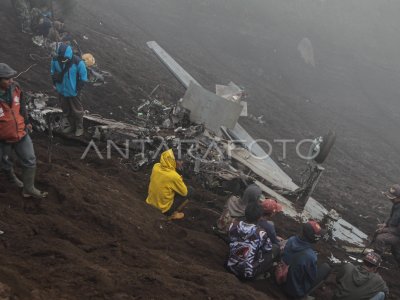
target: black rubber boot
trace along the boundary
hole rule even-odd
[[[23,170],[22,177],[24,186],[23,189],[22,195],[26,198],[32,197],[38,199],[47,197],[48,193],[47,192],[43,192],[35,188],[34,183],[36,171],[36,168],[24,168]]]

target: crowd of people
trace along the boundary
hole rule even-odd
[[[71,33],[67,31],[63,21],[55,19],[52,0],[10,0],[15,10],[20,23],[22,32],[38,36],[42,36],[50,42],[66,42],[71,40]]]
[[[240,195],[231,195],[228,199],[220,217],[216,222],[216,234],[224,236],[229,245],[228,256],[225,266],[228,271],[234,274],[241,280],[258,280],[267,278],[274,274],[276,282],[290,299],[306,299],[311,294],[316,291],[335,269],[337,286],[334,292],[333,300],[383,300],[389,295],[389,290],[385,282],[378,273],[386,248],[390,246],[394,256],[400,266],[400,261],[398,256],[400,244],[400,185],[393,185],[384,195],[393,202],[393,207],[389,218],[384,224],[380,224],[377,230],[370,250],[364,255],[361,265],[356,266],[351,263],[346,263],[334,268],[327,263],[319,263],[314,245],[324,237],[326,232],[316,220],[310,220],[301,224],[300,233],[285,240],[279,236],[272,220],[275,214],[282,212],[283,208],[275,199],[266,198],[257,184],[248,182]],[[149,190],[146,202],[157,209],[171,220],[178,220],[184,218],[183,209],[191,195],[191,188],[186,186],[181,175],[182,162],[178,157],[178,151],[170,149],[162,153],[160,161],[154,165],[150,179]]]
[[[32,126],[27,111],[25,94],[20,86],[13,78],[17,76],[17,71],[5,63],[0,63],[0,156],[1,170],[7,180],[12,184],[22,189],[23,197],[43,198],[47,197],[47,192],[41,191],[35,187],[36,165],[36,158],[31,137]],[[70,41],[57,42],[55,54],[51,60],[51,80],[54,88],[58,93],[63,114],[62,124],[64,133],[73,133],[78,137],[84,134],[83,123],[83,117],[84,111],[80,97],[80,93],[84,85],[88,80],[88,68],[95,64],[94,57],[90,54],[86,54],[81,57],[74,53]],[[50,27],[46,25],[50,31],[54,28],[57,32],[63,28],[62,22],[51,20],[51,1],[12,0],[13,5],[25,31],[39,33],[43,33],[43,24],[50,24]],[[12,160],[13,152],[17,156],[22,167],[21,179],[15,174]]]

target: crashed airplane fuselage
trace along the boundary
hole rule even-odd
[[[301,220],[313,218],[319,220],[325,219],[331,234],[332,239],[338,239],[346,241],[359,246],[363,246],[366,239],[367,235],[340,217],[333,210],[329,211],[313,198],[309,197],[302,211],[298,212],[292,202],[277,192],[275,188],[292,191],[300,189],[292,180],[271,158],[254,140],[237,121],[240,114],[243,108],[239,108],[237,103],[233,103],[236,105],[230,105],[227,109],[219,110],[217,118],[222,121],[217,125],[215,114],[209,114],[199,115],[196,111],[196,121],[202,121],[208,129],[214,131],[216,135],[220,135],[221,125],[224,132],[224,126],[231,134],[226,137],[236,140],[240,140],[244,147],[230,150],[231,157],[236,161],[248,168],[261,179],[257,183],[262,188],[263,192],[279,201],[284,206],[284,213],[289,216]],[[211,92],[205,91],[197,81],[188,73],[161,47],[155,41],[151,41],[146,44],[158,57],[162,62],[175,76],[187,90],[183,100],[189,109],[194,107],[201,112],[211,111],[217,107],[224,104],[226,99],[220,100],[215,95],[207,97]],[[232,124],[232,117],[237,120]],[[197,103],[193,103],[196,99]],[[195,88],[192,86],[199,86]]]

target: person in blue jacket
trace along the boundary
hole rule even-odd
[[[51,62],[51,72],[53,84],[55,87],[60,97],[60,101],[63,112],[63,133],[70,133],[75,131],[75,136],[79,136],[83,135],[83,118],[84,112],[80,96],[80,92],[85,82],[88,82],[86,65],[82,59],[73,54],[73,50],[71,46],[62,43],[58,46],[57,55]]]
[[[301,298],[307,296],[312,291],[316,289],[329,275],[331,271],[331,267],[325,263],[318,267],[317,264],[317,256],[313,249],[313,244],[319,240],[323,234],[320,225],[314,221],[309,221],[302,225],[302,232],[301,236],[293,236],[289,238],[285,246],[282,259],[289,267],[286,281],[283,286],[285,293],[292,298]]]

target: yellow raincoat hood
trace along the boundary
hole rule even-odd
[[[175,171],[176,169],[176,162],[172,149],[169,149],[161,154],[160,161],[161,167],[165,169],[169,169]]]
[[[172,150],[170,149],[162,153],[160,160],[160,163],[155,164],[152,171],[148,192],[148,196],[146,200],[147,203],[159,209],[163,213],[167,212],[171,208],[176,192],[182,196],[187,196],[188,190],[181,176],[176,171],[176,161]]]

